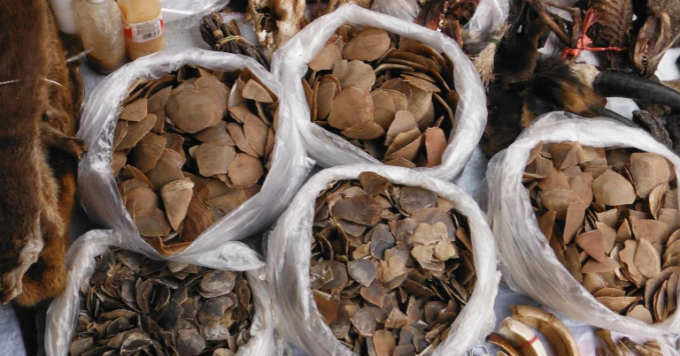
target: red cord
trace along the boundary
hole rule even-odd
[[[584,20],[582,33],[577,44],[577,48],[570,48],[568,47],[564,49],[562,57],[564,59],[571,57],[578,57],[582,51],[601,52],[609,51],[620,52],[626,50],[626,48],[618,47],[588,47],[592,42],[592,41],[587,34],[588,29],[597,22],[599,16],[597,12],[594,8],[590,8],[587,12]]]

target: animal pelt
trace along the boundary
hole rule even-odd
[[[83,142],[72,137],[77,129],[77,109],[82,99],[82,92],[65,62],[65,55],[54,19],[45,0],[0,0],[0,82],[9,82],[0,85],[0,160],[0,253],[0,300],[3,304],[15,299],[19,305],[32,306],[42,300],[56,296],[63,288],[66,276],[64,257],[69,240],[68,235],[69,222],[74,200],[77,159],[84,151]],[[71,94],[71,90],[77,93],[75,99]]]
[[[501,77],[498,84],[490,86],[488,95],[489,105],[489,116],[482,148],[489,158],[513,142],[525,127],[539,116],[550,111],[563,110],[585,116],[593,116],[592,108],[604,105],[604,98],[596,94],[592,88],[574,70],[568,62],[555,56],[542,55],[537,58],[531,77],[527,80],[521,81],[512,80],[509,84]]]

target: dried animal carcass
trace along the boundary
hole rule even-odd
[[[137,354],[193,356],[200,355],[233,355],[250,339],[250,328],[255,311],[248,282],[242,272],[219,271],[184,263],[153,261],[143,256],[126,250],[111,249],[96,258],[95,270],[89,282],[83,285],[80,290],[81,308],[69,355],[133,355]]]
[[[269,60],[260,47],[256,47],[242,36],[236,20],[226,21],[225,17],[229,8],[214,12],[203,17],[200,28],[202,39],[215,50],[230,53],[239,54],[251,57],[258,61],[264,67],[269,70],[270,66]]]
[[[76,65],[70,72],[65,61],[66,55],[52,14],[44,1],[32,0],[23,2],[0,1],[0,25],[3,35],[0,41],[3,53],[0,63],[0,150],[4,158],[0,164],[0,224],[2,233],[0,259],[0,302],[4,304],[15,298],[18,304],[32,306],[44,299],[54,297],[62,291],[66,277],[64,258],[69,241],[68,230],[74,200],[76,164],[84,149],[83,142],[74,138],[78,120],[76,113],[82,99]]]
[[[439,165],[455,120],[454,116],[459,96],[453,88],[453,63],[433,49],[414,40],[396,36],[380,29],[343,26],[327,42],[324,48],[309,64],[309,72],[302,81],[313,122],[344,138],[386,164],[408,167],[431,167]]]
[[[303,27],[306,22],[305,13],[305,0],[249,0],[245,21],[252,22],[260,45],[263,47],[268,58],[271,58],[275,50],[286,41],[293,36]]]
[[[415,22],[432,30],[439,30],[455,40],[462,48],[463,42],[462,26],[468,23],[474,14],[479,3],[479,0],[420,0],[421,9]]]
[[[171,255],[183,250],[214,222],[231,212],[259,191],[269,166],[275,141],[277,98],[249,69],[227,73],[218,73],[187,65],[174,74],[169,74],[152,81],[141,81],[135,85],[122,103],[123,107],[115,131],[112,166],[123,201],[140,234],[162,254]]]
[[[577,30],[581,25],[575,21],[571,32],[565,31],[558,20],[546,10],[546,1],[517,1],[509,30],[499,46],[495,61],[495,83],[489,86],[489,118],[483,142],[485,153],[490,156],[508,146],[528,124],[538,116],[551,111],[562,110],[589,117],[608,116],[629,125],[630,121],[604,108],[605,97],[624,97],[666,105],[676,108],[680,107],[680,93],[661,84],[642,77],[611,71],[602,71],[591,65],[573,63],[573,59],[563,59],[556,56],[541,55],[537,50],[543,46],[545,37],[553,30],[568,48],[581,50],[579,45],[587,30]],[[587,21],[593,21],[587,15]]]
[[[394,185],[388,179],[371,172],[364,172],[355,180],[337,181],[318,196],[313,227],[312,259],[309,271],[313,296],[319,311],[337,339],[357,354],[382,356],[426,354],[433,351],[448,334],[452,324],[468,301],[475,286],[476,278],[470,235],[466,218],[455,212],[453,203],[424,188]]]
[[[537,216],[539,227],[548,240],[557,257],[578,282],[600,302],[613,311],[649,323],[662,322],[677,310],[677,286],[680,275],[680,215],[676,177],[672,166],[663,156],[621,148],[609,149],[584,147],[572,142],[538,146],[532,150],[523,178]]]

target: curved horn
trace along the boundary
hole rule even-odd
[[[680,110],[680,93],[662,84],[641,77],[608,71],[600,73],[594,80],[593,85],[594,90],[600,95],[608,97],[623,97],[633,99],[646,100],[651,102],[669,106]]]
[[[641,128],[641,126],[626,117],[622,116],[615,112],[605,108],[593,105],[589,107],[593,114],[598,116],[605,117],[612,119],[632,128]]]

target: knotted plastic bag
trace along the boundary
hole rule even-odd
[[[156,259],[161,259],[160,254],[142,238],[123,203],[111,170],[112,148],[114,133],[120,110],[120,103],[131,85],[139,78],[157,78],[189,63],[212,70],[231,71],[247,67],[270,89],[281,99],[282,90],[277,80],[253,59],[238,55],[191,48],[183,51],[165,51],[141,58],[123,67],[103,80],[86,100],[80,130],[77,135],[87,142],[88,152],[79,164],[79,198],[90,218],[117,232],[127,240],[128,247]],[[204,265],[219,258],[216,251],[225,241],[242,239],[264,229],[276,219],[293,197],[311,168],[300,139],[290,118],[282,116],[278,119],[275,145],[270,169],[260,192],[215,223],[198,237],[188,248],[168,259],[172,261],[193,258],[200,259]]]
[[[680,158],[644,131],[605,119],[586,119],[562,112],[553,112],[546,115],[526,129],[510,147],[496,155],[491,161],[487,172],[488,190],[488,217],[497,242],[501,262],[500,268],[506,281],[514,290],[528,295],[538,302],[576,321],[602,328],[642,337],[657,337],[661,334],[680,331],[680,313],[676,313],[662,323],[648,325],[636,319],[619,315],[596,300],[568,271],[558,260],[540,229],[527,192],[521,181],[530,150],[542,141],[547,144],[569,141],[578,142],[581,146],[602,147],[630,147],[664,156],[675,165],[676,175],[680,175]]]
[[[467,218],[470,229],[477,280],[471,298],[453,323],[449,336],[433,351],[432,356],[454,356],[463,355],[470,349],[482,342],[495,325],[494,304],[500,276],[496,268],[496,249],[486,218],[470,196],[454,185],[405,168],[380,165],[357,164],[326,169],[312,177],[300,191],[268,237],[267,255],[268,267],[267,277],[277,322],[277,332],[286,340],[301,348],[310,355],[356,355],[338,341],[320,315],[311,292],[310,271],[312,232],[316,199],[319,193],[335,181],[347,179],[358,179],[360,173],[367,171],[374,172],[398,184],[423,187],[452,202],[459,213]]]
[[[441,165],[430,168],[418,168],[414,169],[437,178],[449,181],[458,176],[470,158],[483,133],[487,119],[486,98],[479,76],[471,62],[455,41],[441,33],[386,15],[367,10],[353,4],[346,4],[335,11],[314,21],[285,43],[274,55],[272,66],[272,72],[281,82],[285,90],[281,99],[280,116],[295,122],[298,127],[310,157],[316,160],[319,165],[326,167],[355,163],[381,163],[348,141],[310,121],[310,111],[300,79],[307,73],[309,62],[314,59],[337,29],[344,24],[377,28],[419,41],[446,55],[454,64],[454,75],[455,89],[461,98],[455,111],[455,125],[449,138],[449,144],[444,153]]]
[[[145,252],[129,246],[126,239],[110,230],[93,230],[78,238],[69,249],[67,256],[68,277],[64,292],[53,300],[47,311],[45,330],[45,347],[47,356],[68,356],[77,323],[78,315],[81,309],[80,294],[80,286],[88,283],[95,270],[95,257],[101,255],[110,247],[114,246],[144,254]],[[281,355],[282,348],[275,338],[269,297],[263,278],[264,264],[258,254],[240,242],[227,242],[218,250],[221,258],[205,264],[199,256],[187,257],[176,259],[177,262],[184,262],[222,270],[237,271],[247,271],[246,276],[252,295],[255,311],[250,331],[251,339],[239,349],[237,356]]]

